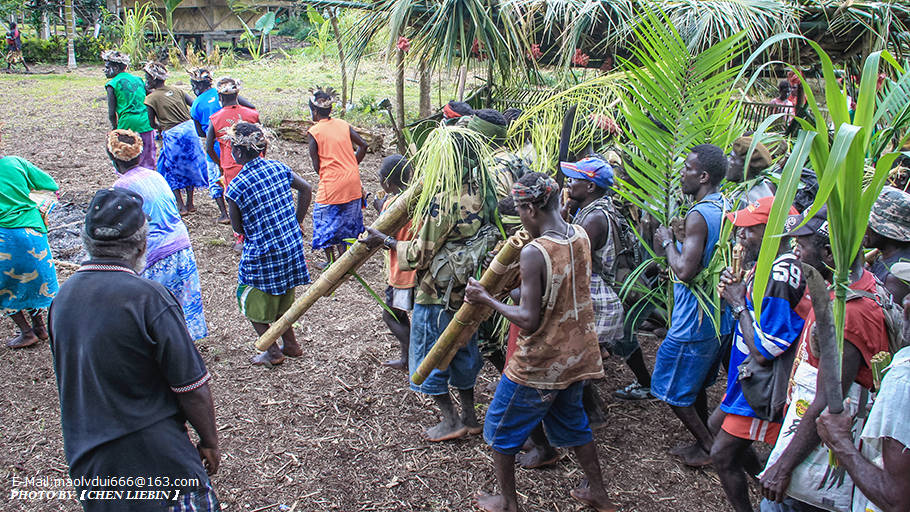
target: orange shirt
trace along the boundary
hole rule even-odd
[[[357,162],[350,135],[350,124],[340,119],[329,118],[321,120],[309,128],[308,132],[314,139],[318,146],[319,167],[319,182],[315,201],[322,204],[343,204],[362,197],[362,186]]]
[[[230,142],[223,138],[227,132],[227,128],[240,121],[252,123],[259,123],[259,115],[257,111],[240,105],[229,105],[221,109],[210,117],[211,126],[215,133],[216,141],[220,147],[220,165],[223,171],[224,177],[224,188],[226,189],[230,182],[241,170],[242,166],[236,163],[232,157]]]
[[[399,269],[397,251],[393,250],[387,252],[389,265],[388,270],[389,277],[388,282],[389,286],[395,288],[406,289],[416,287],[416,270],[406,271]],[[411,225],[411,221],[395,234],[394,238],[399,241],[408,241],[412,239],[413,235],[410,231]],[[383,204],[383,210],[387,206],[392,204],[396,196],[390,194]]]

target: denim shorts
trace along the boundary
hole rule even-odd
[[[476,334],[466,346],[459,349],[448,368],[441,371],[435,368],[420,386],[410,382],[410,388],[415,391],[430,395],[439,395],[448,394],[450,386],[455,388],[464,390],[473,388],[483,363],[477,344]],[[412,312],[409,352],[409,371],[412,376],[453,317],[453,313],[447,310],[441,305],[415,304]]]
[[[664,339],[657,351],[651,386],[651,395],[673,406],[684,407],[693,405],[699,392],[713,384],[716,379],[720,361],[721,339],[716,337],[703,340],[681,341],[669,336]]]
[[[581,446],[592,441],[593,437],[582,402],[583,381],[579,381],[562,390],[545,390],[523,386],[512,381],[503,373],[485,417],[484,428],[484,440],[497,452],[509,455],[518,453],[534,428],[542,422],[548,439],[552,445],[560,447],[572,447]]]

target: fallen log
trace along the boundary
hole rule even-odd
[[[434,369],[443,370],[448,367],[458,350],[467,344],[478,328],[480,324],[492,315],[493,310],[486,306],[464,302],[455,314],[453,318],[414,373],[410,379],[417,385],[421,385]],[[506,286],[511,282],[518,271],[517,261],[524,246],[533,239],[523,228],[511,237],[498,253],[479,281],[493,297],[501,294]]]
[[[270,346],[321,297],[329,295],[368,259],[382,247],[370,249],[359,240],[354,242],[342,256],[328,267],[312,285],[296,300],[285,314],[271,325],[269,329],[256,341],[255,345],[258,350],[265,350]],[[410,221],[410,211],[422,188],[421,183],[415,183],[403,192],[374,222],[371,227],[387,235],[392,235],[404,227]]]
[[[278,136],[283,139],[301,143],[309,143],[309,138],[308,129],[315,124],[312,120],[304,120],[284,119],[279,123],[278,132]],[[361,136],[366,143],[368,147],[367,151],[373,153],[381,151],[384,142],[382,134],[372,132],[363,128],[352,126],[357,133]]]

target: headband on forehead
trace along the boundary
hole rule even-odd
[[[542,204],[546,204],[558,188],[557,182],[551,177],[541,174],[536,179],[532,185],[525,185],[519,181],[513,182],[511,193],[513,200],[516,205],[524,205],[533,203]]]
[[[130,56],[115,50],[106,50],[101,53],[101,57],[103,61],[116,63],[121,64],[128,67],[130,63]]]
[[[221,77],[216,83],[216,89],[218,93],[228,95],[238,94],[240,89],[241,85],[240,81],[231,77]]]
[[[212,82],[213,78],[210,71],[205,68],[198,68],[189,72],[189,76],[191,81],[200,82]]]
[[[140,136],[134,131],[125,129],[116,129],[109,132],[107,140],[107,148],[116,159],[121,161],[128,162],[134,159],[140,155],[143,149],[143,142]],[[133,142],[127,142],[120,139],[123,138],[131,139]]]
[[[311,90],[312,95],[309,100],[310,107],[313,107],[323,109],[331,108],[335,99],[336,93],[334,89],[330,87],[323,89],[322,87],[318,87]]]
[[[169,75],[167,70],[165,66],[158,62],[150,61],[143,68],[145,72],[153,78],[160,80],[166,80]]]
[[[268,143],[268,138],[263,127],[257,123],[238,122],[228,127],[225,132],[223,139],[229,141],[232,146],[242,147],[260,153],[266,150]],[[256,128],[249,133],[244,135],[239,134],[237,128],[242,125],[250,125]]]

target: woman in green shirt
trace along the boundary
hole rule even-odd
[[[156,168],[156,148],[153,129],[150,125],[146,107],[144,103],[146,97],[145,84],[143,79],[127,72],[130,61],[130,56],[114,50],[107,50],[101,55],[105,65],[104,72],[109,80],[105,87],[107,95],[108,111],[111,129],[126,129],[134,131],[141,136],[143,144],[143,151],[140,157],[139,166],[153,170]]]
[[[59,187],[50,176],[22,158],[0,154],[0,312],[11,317],[20,330],[20,334],[6,343],[9,348],[23,348],[48,339],[48,332],[40,311],[49,307],[58,287],[55,269],[47,236],[47,228],[38,207],[29,197],[32,190],[56,191]]]

